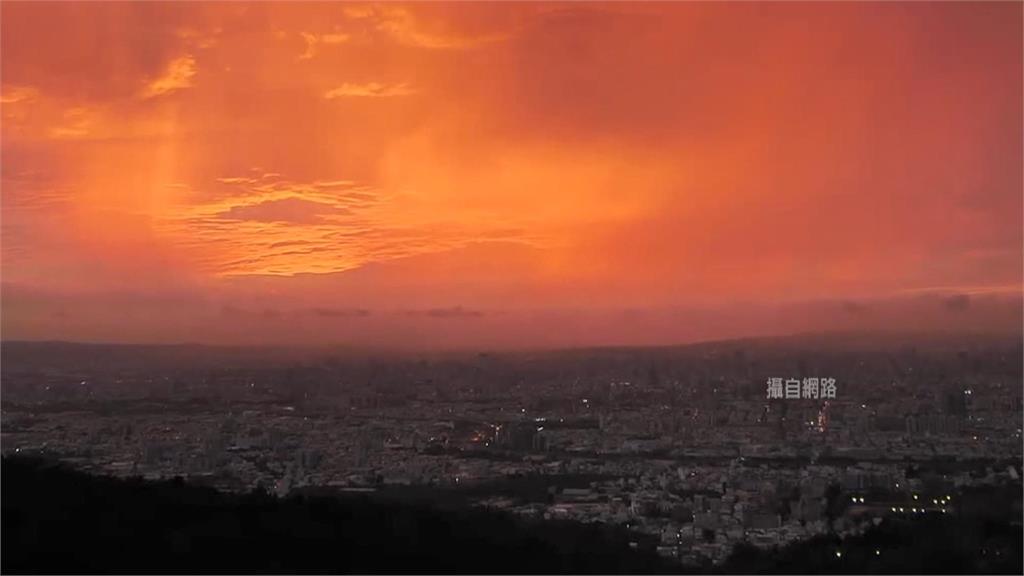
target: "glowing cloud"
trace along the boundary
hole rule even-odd
[[[324,94],[324,98],[329,100],[337,98],[352,97],[386,97],[407,96],[417,93],[407,83],[391,84],[386,84],[375,82],[363,83],[365,84],[351,83],[345,83],[338,87],[331,89]]]
[[[313,58],[317,53],[318,45],[322,44],[329,45],[340,44],[346,42],[350,39],[350,35],[342,33],[314,34],[302,31],[301,35],[306,44],[306,50],[299,56],[299,60],[307,60]]]
[[[195,59],[189,55],[184,55],[169,62],[163,75],[147,83],[142,93],[143,98],[150,98],[160,96],[192,86],[192,79],[197,72]]]
[[[345,9],[345,13],[350,19],[371,21],[377,30],[387,35],[400,44],[429,49],[452,50],[466,49],[509,39],[510,33],[498,33],[479,35],[442,34],[425,30],[414,14],[408,10],[400,7],[386,6],[369,7],[365,6],[353,6]]]

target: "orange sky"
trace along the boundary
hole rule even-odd
[[[337,3],[2,3],[2,225],[3,337],[156,342],[343,343],[382,345],[551,345],[652,343],[853,326],[946,327],[1019,325],[1022,275],[1022,3],[341,4]]]

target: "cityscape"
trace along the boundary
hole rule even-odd
[[[7,343],[4,349],[3,445],[5,454],[46,455],[95,473],[160,480],[178,477],[226,491],[264,490],[282,497],[305,492],[412,494],[427,486],[447,498],[520,516],[619,525],[662,556],[693,564],[723,562],[741,541],[767,550],[827,533],[855,535],[887,518],[959,513],[964,491],[980,487],[1021,487],[1021,343],[1019,338],[911,338],[828,335],[713,343],[682,347],[467,354],[332,356],[313,351],[216,350],[200,348]],[[838,373],[831,398],[768,397],[776,374]]]
[[[0,0],[0,573],[18,574],[1024,574],[1024,1],[921,2],[659,1],[238,1],[78,2]]]

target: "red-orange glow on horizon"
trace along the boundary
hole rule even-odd
[[[935,294],[940,325],[950,295],[1005,299],[1018,311],[1022,284],[1022,3],[409,3],[75,3],[3,3],[2,9],[2,208],[3,338],[245,342],[260,322],[297,317],[289,329],[267,328],[267,341],[372,341],[418,344],[449,332],[451,343],[544,344],[554,330],[566,336],[553,344],[671,341],[829,326],[836,318],[813,311],[780,323],[773,307],[829,302],[848,303],[838,317],[858,323],[858,302],[914,301]],[[707,313],[680,330],[669,320],[636,321],[630,314],[682,309]]]

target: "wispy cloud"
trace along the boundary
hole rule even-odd
[[[486,44],[502,41],[510,37],[509,33],[497,33],[481,35],[466,35],[428,31],[424,28],[413,13],[405,8],[390,6],[350,6],[345,9],[344,14],[350,19],[370,22],[376,30],[389,36],[395,41],[404,45],[430,49],[466,49]]]
[[[247,220],[261,222],[279,222],[299,224],[308,224],[323,223],[326,216],[339,216],[349,214],[349,211],[330,204],[293,197],[276,200],[272,200],[248,205],[235,206],[218,215],[220,218],[236,220]]]
[[[323,318],[358,318],[370,316],[371,312],[369,310],[360,308],[352,309],[326,308],[314,308],[309,311],[315,316]]]
[[[0,104],[6,105],[25,102],[30,102],[34,100],[38,97],[38,90],[30,86],[6,86],[0,92]]]
[[[975,296],[986,295],[1018,295],[1024,292],[1024,287],[1019,284],[1000,284],[998,285],[953,285],[933,286],[899,290],[895,294],[933,294],[951,296],[962,295],[962,294]]]
[[[407,83],[389,84],[374,82],[367,83],[345,83],[338,87],[330,90],[323,95],[328,100],[332,99],[350,97],[385,97],[408,96],[416,93],[416,90],[410,87]]]
[[[458,319],[479,318],[484,316],[484,312],[479,310],[469,309],[458,306],[443,308],[435,308],[424,310],[411,310],[406,312],[407,316],[422,316],[437,319]]]
[[[218,44],[223,29],[219,27],[208,30],[200,30],[195,28],[185,27],[176,29],[174,34],[187,45],[193,48],[200,49],[208,49],[214,47]]]
[[[181,249],[189,252],[204,270],[221,277],[260,275],[286,276],[337,272],[354,269],[368,264],[451,250],[476,242],[486,231],[473,226],[461,227],[444,222],[404,221],[397,210],[399,197],[343,179],[320,179],[304,182],[297,182],[254,167],[251,175],[220,177],[205,191],[193,190],[192,195],[205,195],[206,201],[183,204],[170,211],[159,223],[160,232],[172,238]],[[430,317],[444,317],[454,315],[475,316],[472,310],[438,310],[423,314]]]
[[[169,62],[163,74],[157,78],[150,81],[146,84],[142,92],[142,98],[150,98],[160,96],[192,86],[192,79],[197,71],[195,59],[190,55],[184,55]]]
[[[78,139],[92,136],[98,127],[103,124],[98,112],[91,108],[83,106],[76,106],[65,110],[58,121],[49,129],[49,137],[58,140]]]
[[[300,34],[305,42],[306,46],[305,51],[299,56],[299,60],[305,60],[312,59],[318,52],[318,46],[322,44],[325,45],[332,45],[344,43],[350,40],[350,35],[348,34],[337,32],[322,34],[317,34],[306,32],[301,32]]]

